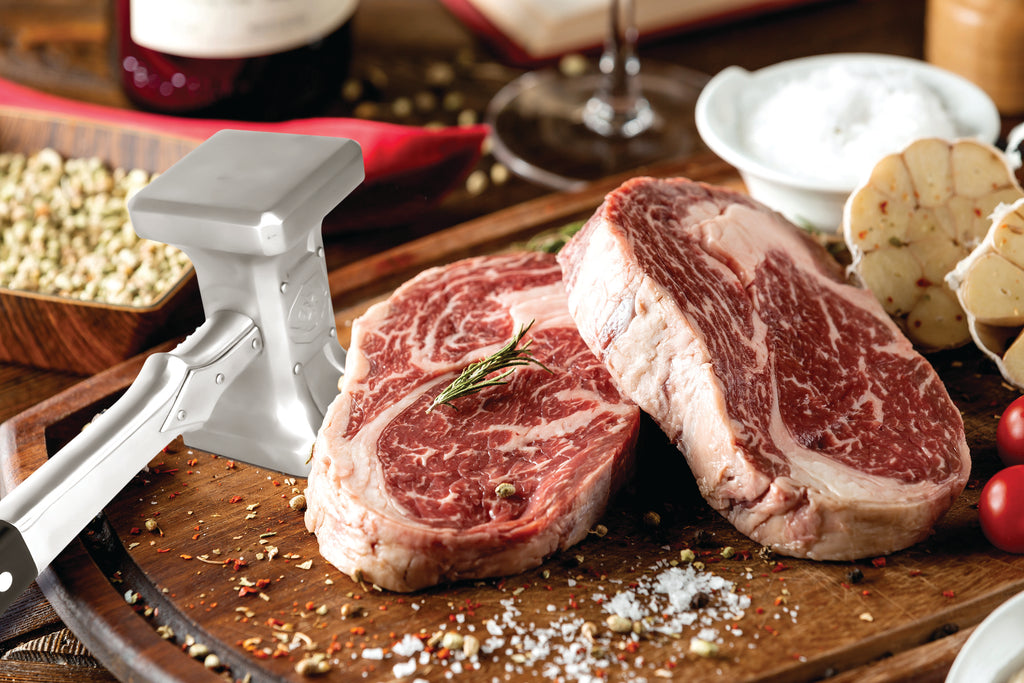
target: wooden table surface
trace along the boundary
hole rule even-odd
[[[922,57],[925,0],[835,0],[819,2],[681,34],[643,45],[640,56],[673,62],[710,74],[732,64],[754,69],[785,59],[826,52],[867,51]],[[439,117],[446,123],[455,123],[454,114],[412,114],[402,118],[390,106],[396,99],[413,95],[427,66],[434,62],[456,63],[456,81],[450,86],[464,95],[465,109],[480,114],[494,91],[522,70],[503,65],[435,0],[361,0],[356,18],[353,75],[374,87],[365,89],[373,97],[351,102],[340,96],[326,114],[347,116],[360,115],[382,120],[420,124]],[[130,107],[111,73],[109,11],[106,0],[0,0],[0,77],[66,97],[121,107]],[[62,623],[34,584],[0,620],[0,681],[109,681],[113,679]],[[545,194],[547,190],[513,178],[499,185],[489,181],[493,158],[485,154],[478,164],[484,187],[457,190],[432,212],[411,223],[390,230],[329,239],[330,269],[404,241]],[[0,423],[81,380],[78,376],[0,364]]]

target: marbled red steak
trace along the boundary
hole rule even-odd
[[[631,473],[640,411],[618,392],[605,368],[585,345],[569,316],[560,268],[551,254],[522,253],[469,259],[421,273],[355,322],[340,394],[331,405],[315,445],[307,492],[306,526],[316,534],[322,556],[343,571],[395,591],[409,591],[446,581],[513,574],[538,565],[544,558],[581,540],[601,515],[613,493]],[[469,364],[494,352],[531,319],[531,351],[552,373],[531,365],[516,368],[507,386],[492,387],[427,412],[428,403]],[[500,498],[495,489],[503,482],[514,485],[515,495]]]
[[[922,540],[965,486],[971,465],[961,417],[931,365],[915,350],[869,292],[845,284],[833,259],[794,225],[744,195],[684,180],[634,179],[608,195],[603,205],[559,255],[569,295],[569,308],[583,337],[609,369],[621,391],[653,417],[684,454],[706,499],[742,532],[781,553],[820,559],[850,559],[888,553]]]

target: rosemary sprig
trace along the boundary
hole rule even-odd
[[[520,327],[506,344],[491,355],[467,366],[458,377],[441,392],[426,409],[427,414],[440,405],[447,405],[454,408],[453,400],[479,392],[486,387],[507,384],[507,378],[517,366],[533,364],[550,373],[550,369],[534,358],[529,348],[532,340],[527,340],[520,348],[519,343],[532,326],[535,321],[531,320],[527,325]],[[499,370],[505,370],[499,374],[488,379],[488,375]]]

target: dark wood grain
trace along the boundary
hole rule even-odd
[[[43,632],[49,631],[51,626],[59,620],[37,585],[32,585],[8,608],[7,615],[8,619],[0,627],[0,641],[11,643],[20,643]]]
[[[61,680],[66,680],[69,668],[66,664],[51,664],[39,662],[29,662],[5,660],[0,665],[0,681],[7,683],[50,683]],[[75,680],[84,683],[112,683],[118,680],[109,672],[99,667],[74,667]]]
[[[915,670],[940,680],[962,644],[962,635],[1004,600],[1024,588],[1024,558],[995,551],[981,536],[975,508],[980,485],[999,466],[994,451],[995,411],[1013,397],[985,358],[970,348],[931,357],[964,415],[975,465],[971,484],[928,541],[879,561],[817,562],[758,556],[758,548],[703,504],[681,456],[648,424],[639,473],[602,520],[609,531],[551,559],[542,568],[506,579],[467,583],[400,595],[357,583],[324,563],[291,500],[305,482],[173,444],[127,487],[84,536],[39,581],[62,618],[79,632],[90,650],[120,678],[132,678],[141,666],[157,666],[167,681],[194,680],[197,662],[182,652],[193,639],[211,648],[234,677],[258,681],[303,680],[293,669],[304,651],[298,638],[320,653],[338,642],[326,680],[354,681],[387,676],[402,658],[364,659],[360,648],[390,648],[405,634],[429,635],[443,628],[485,633],[485,622],[514,604],[534,630],[572,615],[601,624],[605,615],[589,596],[631,585],[690,546],[715,574],[733,582],[752,602],[715,659],[703,659],[686,652],[693,630],[683,629],[678,638],[643,638],[631,653],[624,638],[602,631],[601,636],[617,658],[607,675],[622,680],[649,677],[670,663],[691,681],[723,676],[734,681],[807,681],[838,673],[850,680],[914,680]],[[599,203],[603,187],[588,192],[550,197],[530,206],[548,210],[499,212],[494,222],[478,219],[422,241],[430,257],[372,259],[332,272],[334,296],[351,304],[337,312],[340,332],[368,303],[389,290],[392,275],[452,255],[495,250]],[[28,474],[128,385],[141,364],[137,359],[81,383],[0,427],[0,447],[6,451],[8,485]],[[517,662],[504,649],[481,659],[478,676],[533,680],[552,660]],[[707,160],[686,167],[699,179],[701,168],[724,184],[739,183],[719,162]],[[415,674],[443,681],[451,663],[434,655]],[[342,617],[354,605],[366,610],[363,618]],[[651,510],[662,517],[657,528],[643,522]],[[165,642],[155,629],[168,626],[175,635]],[[864,578],[853,584],[847,574],[856,567]],[[731,559],[719,557],[726,545],[738,551]],[[145,520],[156,519],[159,531],[146,531]],[[267,559],[269,545],[277,547],[277,556]],[[133,606],[124,599],[138,593]]]

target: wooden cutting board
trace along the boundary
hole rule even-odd
[[[833,674],[835,681],[941,680],[972,627],[1001,602],[1024,588],[1024,558],[998,552],[985,541],[978,526],[976,506],[981,485],[998,467],[994,444],[996,416],[1015,396],[980,353],[967,348],[931,357],[963,414],[975,464],[971,484],[927,542],[887,557],[854,562],[811,562],[765,554],[704,504],[682,459],[653,426],[645,425],[638,473],[585,542],[525,574],[399,595],[351,580],[324,562],[292,501],[305,482],[185,447],[178,440],[160,453],[38,580],[54,607],[96,657],[119,678],[175,682],[228,679],[258,681],[307,680],[295,667],[311,653],[325,654],[331,665],[323,680],[575,680],[586,675],[616,680],[806,681]],[[539,232],[589,214],[617,180],[578,193],[554,195],[446,230],[330,273],[341,343],[346,344],[352,318],[421,268],[472,254],[505,248]],[[0,426],[5,486],[23,480],[129,385],[143,363],[140,357],[93,377]],[[734,170],[710,156],[651,170],[740,187]],[[631,599],[643,609],[649,632],[638,636],[610,631],[603,606],[611,599]],[[652,587],[658,579],[678,581],[670,596],[698,587],[700,595],[680,606],[653,605]],[[474,659],[437,641],[443,631],[474,637],[485,646]],[[718,641],[713,657],[690,652],[692,636]],[[704,570],[689,574],[680,552],[688,548]],[[204,667],[205,652],[216,654],[218,666]],[[580,624],[589,621],[597,627],[589,640]]]

